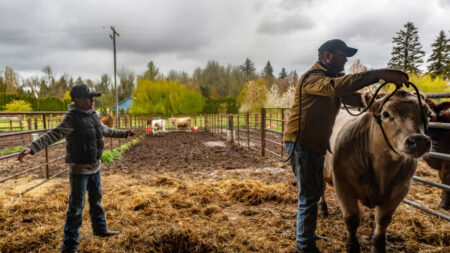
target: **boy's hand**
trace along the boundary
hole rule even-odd
[[[135,136],[136,134],[136,133],[133,129],[129,129],[128,132],[128,136],[131,137]]]
[[[31,153],[31,149],[27,147],[28,148],[23,149],[18,156],[18,160],[21,162],[23,162],[23,158],[24,156],[29,154]]]

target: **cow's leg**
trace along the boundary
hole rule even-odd
[[[347,231],[347,252],[352,253],[359,253],[360,251],[360,245],[357,238],[357,230],[359,226],[360,220],[359,210],[358,208],[356,198],[355,200],[355,206],[351,206],[348,210],[344,211],[343,210],[344,216],[344,220],[346,225]]]
[[[442,161],[441,164],[441,168],[439,171],[439,176],[443,184],[450,185],[450,166],[444,161]],[[441,195],[441,201],[439,206],[444,209],[447,210],[449,210],[450,206],[450,192],[445,190],[444,189]]]
[[[325,193],[326,185],[325,180],[324,183],[323,188],[324,190],[320,199],[318,203],[319,209],[319,215],[323,217],[328,217],[328,209],[326,201],[324,191]]]
[[[385,203],[381,205],[376,207],[375,212],[375,222],[376,224],[374,233],[372,237],[372,253],[386,253],[385,236],[386,230],[391,221],[392,216],[394,212],[402,200],[406,195],[409,188],[405,187],[396,195],[394,199],[388,199]]]
[[[343,213],[344,219],[345,224],[347,229],[347,252],[352,253],[360,253],[360,245],[358,241],[356,233],[359,226],[360,218],[359,209],[356,196],[355,197],[352,189],[348,188],[345,179],[340,183],[335,180],[334,183],[340,206]]]

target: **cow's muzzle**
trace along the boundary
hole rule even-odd
[[[406,139],[404,143],[406,153],[416,158],[420,157],[426,153],[430,151],[431,145],[431,140],[428,136],[424,135],[414,135],[407,138]]]

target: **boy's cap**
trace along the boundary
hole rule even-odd
[[[70,94],[70,95],[73,101],[74,98],[88,98],[101,96],[101,93],[95,91],[95,89],[89,87],[85,84],[78,84],[80,85],[76,85],[71,89]]]

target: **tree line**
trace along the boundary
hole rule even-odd
[[[186,71],[171,70],[166,74],[162,73],[153,61],[148,62],[146,70],[140,74],[136,74],[125,67],[118,68],[118,94],[119,102],[133,96],[136,100],[132,113],[177,113],[192,112],[187,107],[195,108],[194,112],[202,112],[215,113],[219,112],[236,113],[238,109],[242,111],[256,111],[265,106],[276,106],[285,107],[291,105],[295,91],[295,85],[300,77],[295,70],[287,71],[284,67],[276,74],[269,59],[261,71],[257,71],[254,64],[250,59],[246,58],[241,65],[222,65],[214,60],[209,60],[203,68],[197,67],[190,76]],[[450,40],[444,31],[440,32],[431,46],[432,52],[424,64],[425,53],[419,39],[418,30],[412,22],[408,22],[393,38],[393,46],[390,59],[386,66],[390,68],[403,70],[411,74],[416,82],[425,84],[427,90],[449,91],[448,82],[450,76]],[[67,74],[56,76],[50,66],[43,66],[41,77],[37,75],[24,79],[7,66],[4,71],[0,71],[0,93],[13,93],[27,95],[40,99],[54,97],[64,101],[68,99],[68,91],[76,84],[85,83],[103,94],[96,101],[96,108],[112,108],[115,103],[115,91],[111,76],[105,73],[101,75],[100,80],[84,79],[80,77],[75,78]],[[358,59],[349,69],[353,73],[368,70]],[[426,63],[426,70],[423,74],[420,67]],[[0,109],[4,109],[6,104],[0,104]],[[183,105],[173,105],[182,101]],[[3,99],[3,103],[8,103],[7,99]],[[37,106],[34,102],[33,109]]]

